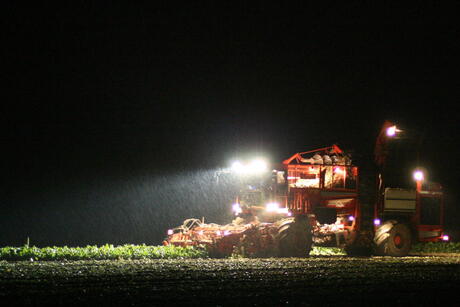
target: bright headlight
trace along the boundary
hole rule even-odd
[[[237,161],[233,162],[233,163],[231,167],[232,171],[237,172],[235,173],[240,173],[244,172],[244,168],[245,169],[242,163],[238,161]]]
[[[231,168],[232,171],[239,174],[254,174],[261,173],[267,171],[268,167],[267,162],[261,159],[256,159],[249,162],[251,163],[245,164],[241,163],[240,161],[236,161],[232,163]]]
[[[424,180],[424,175],[423,171],[419,170],[416,170],[415,172],[414,170],[413,177],[415,181],[420,181]]]
[[[253,173],[259,173],[263,172],[267,170],[267,163],[264,161],[260,159],[256,159],[251,162],[248,167],[250,172]]]
[[[273,203],[268,203],[266,206],[266,211],[269,212],[273,212],[277,211],[279,207],[278,203],[272,202]]]
[[[396,135],[397,130],[396,126],[392,126],[388,128],[387,128],[386,132],[387,136],[392,137]]]
[[[232,205],[232,210],[235,214],[236,215],[240,214],[242,211],[242,210],[239,203],[236,203]]]

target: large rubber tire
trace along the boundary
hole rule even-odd
[[[376,254],[386,256],[393,256],[398,257],[407,256],[411,248],[412,240],[412,236],[411,232],[409,228],[406,224],[400,223],[396,221],[387,221],[382,225],[378,228],[375,234],[374,240],[376,247]]]
[[[372,255],[373,247],[373,237],[371,232],[367,231],[362,231],[355,233],[355,237],[356,236],[352,242],[347,242],[345,247],[345,251],[348,256],[355,257],[368,257]]]
[[[307,218],[308,217],[300,216],[293,219],[289,219],[281,223],[278,229],[277,239],[278,243],[278,252],[280,257],[307,257],[311,251],[312,241],[312,235],[311,226]]]

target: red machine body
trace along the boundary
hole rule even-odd
[[[309,252],[314,241],[316,245],[348,246],[352,244],[360,227],[360,210],[358,196],[358,167],[351,165],[351,160],[337,145],[295,154],[283,162],[279,170],[274,171],[272,179],[262,186],[266,191],[270,191],[269,195],[260,198],[259,202],[244,206],[233,223],[227,225],[205,224],[196,220],[194,227],[184,225],[172,230],[166,242],[175,245],[192,245],[205,244],[214,254],[227,255],[235,250],[242,250],[247,255],[303,255]],[[277,211],[285,214],[270,214],[262,215],[261,211],[269,210],[274,204]],[[302,237],[306,244],[296,248],[296,237]],[[258,193],[254,189],[250,193]]]
[[[403,256],[408,254],[413,242],[436,241],[446,238],[443,227],[443,194],[439,184],[428,183],[417,180],[416,188],[406,188],[390,187],[385,185],[386,164],[389,153],[388,143],[400,131],[391,122],[385,122],[377,138],[375,149],[375,162],[379,169],[377,176],[376,197],[374,204],[374,227],[363,227],[363,214],[359,194],[359,168],[352,164],[350,156],[336,145],[298,153],[283,161],[278,169],[255,178],[255,183],[248,184],[249,177],[242,181],[243,187],[234,205],[236,219],[228,225],[206,224],[202,221],[194,219],[186,220],[183,225],[169,231],[165,244],[183,245],[205,245],[213,256],[227,256],[235,252],[248,256],[289,256],[303,257],[309,254],[313,244],[317,246],[342,246],[349,255],[370,255],[372,251],[379,255]]]
[[[387,186],[387,174],[393,170],[387,168],[387,159],[392,156],[391,144],[401,131],[392,123],[386,120],[377,138],[375,146],[375,160],[378,170],[376,189],[377,195],[374,206],[374,240],[376,253],[381,255],[404,256],[408,254],[413,243],[420,242],[435,242],[448,239],[444,232],[444,198],[441,185],[433,182],[427,182],[421,170],[414,170],[415,187],[405,188]]]

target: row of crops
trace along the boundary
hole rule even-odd
[[[87,260],[148,259],[183,259],[206,258],[208,257],[206,250],[202,248],[166,246],[128,245],[116,246],[109,244],[99,246],[73,247],[47,247],[41,248],[33,246],[11,247],[6,247],[0,248],[0,260]],[[434,243],[417,244],[413,246],[412,253],[460,253],[460,243],[448,243],[442,242]],[[337,248],[314,247],[311,253],[312,256],[336,256],[345,255],[344,250]]]
[[[434,254],[439,253],[460,254],[460,242],[455,243],[451,242],[429,242],[425,243],[418,243],[412,246],[410,254]],[[347,255],[343,249],[330,247],[314,247],[309,255],[317,256],[340,255]]]
[[[427,243],[423,243],[417,244],[412,247],[412,253],[460,253],[460,242],[455,243],[451,242],[429,242]]]
[[[72,247],[55,247],[57,246],[40,248],[34,246],[12,247],[6,247],[0,248],[0,260],[106,260],[129,259],[154,259],[203,258],[208,256],[204,249],[189,247],[161,246],[131,245],[116,246],[109,244],[100,246]]]

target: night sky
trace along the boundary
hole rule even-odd
[[[460,180],[458,122],[458,39],[457,8],[447,2],[426,2],[420,6],[402,7],[385,2],[365,5],[358,1],[282,7],[277,5],[228,3],[205,7],[199,4],[122,6],[81,1],[78,6],[54,5],[36,7],[2,4],[2,126],[3,178],[0,219],[0,245],[22,245],[28,235],[36,245],[135,243],[159,244],[167,228],[179,225],[184,218],[205,216],[215,222],[228,222],[231,197],[236,187],[216,178],[216,170],[227,166],[234,157],[257,153],[277,163],[295,153],[335,143],[353,152],[355,164],[369,165],[372,158],[374,141],[384,120],[392,120],[405,129],[407,140],[421,152],[417,162],[429,170],[430,180],[441,182],[445,188],[448,226],[454,230],[460,218],[458,184]]]

